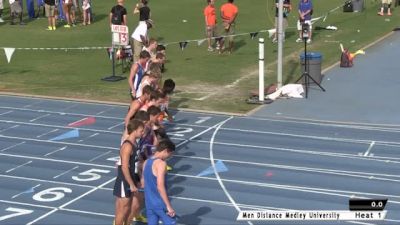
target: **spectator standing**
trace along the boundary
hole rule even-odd
[[[35,17],[35,13],[34,0],[26,0],[26,6],[28,14],[28,16],[30,19],[34,19]]]
[[[55,17],[55,0],[44,0],[45,2],[45,8],[46,16],[48,19],[48,26],[47,30],[56,30]]]
[[[44,18],[45,14],[45,4],[44,0],[37,0],[37,12],[35,17],[37,18],[41,17],[41,13],[42,14]]]
[[[62,0],[56,0],[56,20],[65,21],[66,17],[65,19],[65,13],[64,15]]]
[[[166,176],[167,172],[165,160],[172,156],[172,155],[175,150],[175,145],[169,140],[163,140],[159,142],[159,143],[152,157],[145,161],[143,168],[144,186],[145,196],[146,214],[147,212],[148,225],[158,225],[160,220],[165,225],[171,225],[176,224],[175,211],[172,207],[167,194],[166,185]]]
[[[135,62],[138,60],[143,47],[148,45],[148,29],[152,28],[153,27],[153,23],[151,19],[150,19],[146,21],[139,21],[138,25],[134,31],[131,36],[133,43],[133,49],[134,53],[133,60]]]
[[[124,6],[124,0],[117,0],[117,5],[112,8],[110,12],[109,19],[110,27],[112,24],[117,25],[127,25],[127,11],[125,7]]]
[[[295,41],[298,42],[302,42],[303,40],[303,34],[302,30],[303,24],[308,24],[309,28],[308,33],[309,31],[309,36],[307,40],[307,43],[311,43],[312,37],[312,25],[311,20],[313,9],[313,5],[311,0],[300,0],[298,7],[299,19],[297,24],[297,28],[299,32],[299,38]]]
[[[80,10],[77,0],[69,0],[72,1],[72,4],[70,12],[70,19],[73,27],[77,26],[76,25],[76,12],[77,10],[81,11]]]
[[[73,4],[72,0],[62,0],[62,6],[63,10],[66,20],[67,24],[63,26],[66,28],[71,28],[72,23],[71,16],[71,11]]]
[[[16,25],[15,18],[19,17],[19,24],[21,25],[25,25],[25,24],[22,20],[22,0],[9,0],[11,16],[11,20],[10,24],[12,25]]]
[[[3,9],[4,9],[3,0],[0,0],[0,23],[4,23],[4,20],[2,19]]]
[[[212,51],[214,50],[211,44],[211,39],[215,37],[216,27],[216,21],[217,23],[215,9],[214,3],[215,5],[215,0],[207,0],[207,4],[209,4],[205,7],[203,12],[205,17],[206,33],[207,40],[208,42],[208,51]]]
[[[83,18],[83,25],[90,25],[91,23],[91,15],[90,10],[91,6],[90,4],[90,0],[83,0],[82,4]]]
[[[220,12],[222,20],[223,30],[223,34],[224,36],[228,36],[227,38],[229,42],[228,48],[228,52],[231,53],[233,49],[233,43],[234,45],[233,39],[234,39],[233,35],[235,34],[235,30],[236,18],[238,14],[238,7],[233,4],[234,0],[228,0],[227,3],[223,4],[221,7]],[[223,40],[221,44],[220,45],[222,51],[224,49]]]
[[[292,9],[290,0],[283,0],[283,19],[282,23],[283,35],[283,39],[285,39],[285,31],[288,26],[288,22],[287,17],[291,10]],[[279,31],[278,28],[279,9],[279,0],[275,0],[276,4],[275,21],[275,26],[276,32],[274,33],[274,37],[272,41],[274,43],[278,42],[277,41],[277,35]]]
[[[393,15],[391,13],[391,8],[392,0],[381,0],[381,5],[382,3],[381,8],[379,13],[378,11],[378,15],[383,16],[384,16],[384,9],[387,8],[387,15],[389,16]]]
[[[148,6],[148,1],[146,0],[140,0],[140,3],[136,4],[136,5],[133,12],[134,14],[138,14],[139,12],[139,21],[146,21],[150,19],[150,8]]]

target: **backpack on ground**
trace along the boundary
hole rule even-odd
[[[346,49],[343,50],[345,51],[342,51],[340,63],[340,67],[352,67],[353,65],[353,61],[350,55],[350,52]]]

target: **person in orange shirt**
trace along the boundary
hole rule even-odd
[[[231,53],[233,49],[233,36],[235,32],[235,22],[238,12],[238,8],[237,6],[233,4],[234,0],[228,0],[227,3],[223,4],[220,9],[223,27],[223,35],[226,36],[230,35],[227,39],[229,40],[229,46],[228,50],[230,54]],[[223,39],[221,44],[220,42],[221,50],[223,50]]]
[[[204,12],[206,28],[206,33],[208,44],[208,51],[212,51],[214,50],[212,46],[211,45],[211,40],[214,36],[215,38],[216,22],[216,17],[215,8],[214,6],[215,0],[207,0],[208,5],[205,7]]]

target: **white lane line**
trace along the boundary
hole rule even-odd
[[[94,188],[94,186],[88,185],[79,184],[63,182],[59,181],[44,180],[42,179],[26,177],[16,176],[10,175],[0,174],[0,177],[15,179],[29,181],[41,182],[46,183],[61,185],[74,186],[79,187],[90,188]],[[110,190],[112,190],[111,188]]]
[[[88,162],[91,162],[108,154],[112,152],[113,151],[108,151],[95,157],[89,160]]]
[[[34,122],[35,121],[43,118],[52,115],[50,114],[44,114],[46,115],[42,115],[36,118],[29,120],[29,122]]]
[[[50,209],[54,209],[54,207],[47,206],[36,204],[25,203],[21,202],[13,201],[4,200],[0,199],[0,202],[3,203],[12,204],[19,205],[28,206],[41,208]]]
[[[15,147],[23,144],[27,142],[23,141],[21,142],[16,144],[2,149],[1,148],[0,152],[3,152],[7,150],[11,149]]]
[[[64,112],[73,108],[78,107],[79,107],[79,104],[74,103],[64,108],[62,108],[63,111],[59,113],[62,113],[67,114]]]
[[[118,148],[101,146],[95,145],[91,145],[75,143],[63,142],[57,142],[46,140],[26,138],[10,136],[0,135],[0,138],[5,138],[19,140],[36,141],[34,142],[52,143],[63,144],[67,145],[84,147],[108,149],[114,150],[118,150]],[[392,160],[397,160],[396,158],[384,157],[380,157],[376,156],[373,158],[361,158],[357,155],[352,156],[352,155],[340,153],[327,153],[323,152],[303,151],[306,152],[313,153],[323,155],[331,154],[330,156],[349,158],[356,158],[364,160],[383,161],[386,163],[400,163]],[[219,142],[215,142],[215,143],[220,144],[232,145],[241,146],[245,146],[257,148],[266,148],[280,150],[285,150],[301,152],[302,150],[285,149],[283,148],[266,147],[247,145],[235,144]],[[191,138],[190,141],[199,142],[203,142],[205,141],[193,140],[193,139],[210,130],[214,127],[210,127],[199,135],[197,135]],[[174,138],[172,139],[180,140],[184,140],[183,142],[177,145],[178,147],[181,145],[185,144],[190,140],[178,138]],[[380,160],[380,158],[384,159],[386,160]]]
[[[372,141],[368,140],[347,139],[341,138],[321,137],[315,136],[301,135],[284,133],[268,132],[263,131],[247,130],[241,129],[225,128],[221,128],[221,130],[228,130],[245,132],[260,133],[279,135],[287,135],[297,137],[310,138],[322,140],[335,141],[341,141],[353,143],[369,143]],[[9,121],[0,120],[0,122],[13,123],[21,124],[25,125],[40,126],[49,127],[56,128],[54,127],[61,128],[66,128],[62,126],[51,125],[39,124],[32,123],[30,124],[25,122]],[[378,145],[385,145],[398,147],[400,146],[400,142],[377,141],[376,141],[377,146]],[[114,132],[105,130],[101,130],[87,129],[81,128],[81,130],[85,130],[90,131],[106,133],[120,134],[120,132]],[[201,126],[195,125],[183,124],[181,125],[200,127],[208,127],[206,126]]]
[[[361,196],[384,197],[392,199],[390,202],[394,204],[400,204],[400,201],[394,201],[395,197],[396,198],[400,199],[400,195],[391,195],[378,193],[360,192],[353,191],[349,190],[342,190],[322,188],[318,188],[302,186],[285,185],[271,184],[238,180],[222,179],[224,182],[241,184],[242,185],[263,187],[264,188],[270,188],[286,190],[293,190],[297,191],[308,192],[327,195],[332,195],[341,197],[352,198],[358,197],[363,198],[358,196]],[[16,176],[8,175],[1,175],[0,173],[0,177],[10,178],[15,179],[56,184],[89,188],[95,188],[95,186],[78,184],[55,181],[46,180],[34,178]],[[209,181],[217,181],[217,178],[207,177],[199,177],[192,175],[186,175],[182,174],[170,173],[171,176],[190,178],[195,179],[199,179]],[[112,191],[112,188],[100,188],[103,190]]]
[[[16,110],[23,111],[35,112],[46,113],[62,115],[76,116],[85,117],[90,117],[90,116],[94,117],[94,116],[99,118],[110,119],[121,120],[121,117],[103,116],[100,115],[98,116],[91,114],[74,113],[70,113],[59,111],[43,110],[39,110],[29,109],[23,108],[9,107],[0,106],[0,109]]]
[[[191,198],[176,196],[171,196],[172,199],[175,199],[185,201],[199,202],[204,203],[218,205],[220,206],[233,207],[232,203],[226,202],[218,201],[202,199]],[[80,213],[85,214],[95,215],[107,217],[115,217],[115,215],[113,214],[109,214],[94,212],[80,210],[65,208],[59,209],[60,211],[64,211]],[[241,204],[237,204],[243,208],[247,209],[258,210],[290,210],[290,209],[271,207],[265,206],[251,205]],[[56,209],[56,207],[45,206],[43,205],[24,203],[15,201],[1,200],[0,198],[0,202],[3,203],[19,205],[35,207],[49,209]]]
[[[43,156],[48,156],[57,152],[65,150],[68,146],[64,146],[60,148],[46,154]]]
[[[220,179],[226,183],[232,183],[249,186],[253,186],[265,188],[269,188],[281,190],[287,190],[294,191],[311,193],[316,194],[328,195],[338,197],[350,198],[354,197],[366,199],[369,197],[363,197],[363,195],[367,196],[382,197],[393,199],[394,198],[399,198],[400,200],[400,195],[391,195],[378,193],[362,192],[351,191],[334,189],[318,188],[302,186],[286,185],[273,184],[256,182],[238,180],[226,179]],[[174,174],[170,174],[175,176],[182,177],[197,179],[209,180],[213,181],[217,181],[217,178],[207,177],[200,177],[192,175]],[[400,204],[400,201],[388,200],[394,204]]]
[[[374,180],[381,180],[386,181],[399,182],[399,180],[382,178],[380,177],[394,177],[396,178],[400,176],[395,175],[387,174],[367,173],[355,171],[333,170],[329,170],[321,168],[303,167],[297,167],[284,165],[274,164],[259,163],[240,161],[225,159],[218,159],[227,162],[236,163],[260,166],[278,168],[283,169],[303,171],[312,172],[316,172],[324,174],[332,174],[342,176],[348,176],[362,178],[369,178],[374,175]],[[38,160],[42,160],[56,162],[62,162],[71,164],[99,166],[100,167],[110,168],[114,168],[114,166],[110,166],[87,163],[72,161],[52,159],[37,157],[10,154],[0,153],[0,155],[19,158],[25,158]],[[208,158],[200,157],[189,156],[179,155],[175,155],[175,157],[189,158],[194,159],[209,160]],[[194,138],[201,134],[199,134],[191,138]],[[177,146],[184,144],[183,142]]]
[[[239,147],[248,148],[264,149],[277,151],[290,152],[305,154],[318,155],[322,156],[339,157],[344,158],[375,161],[384,162],[388,162],[387,160],[399,160],[399,162],[391,161],[389,162],[395,163],[400,163],[400,158],[393,157],[375,156],[373,157],[375,158],[362,158],[358,157],[363,154],[353,154],[341,153],[331,152],[321,151],[305,150],[288,148],[274,147],[265,146],[261,146],[242,144],[233,143],[219,142],[214,142],[214,144]],[[209,141],[201,140],[196,140],[192,142],[200,143],[204,143],[209,144]]]
[[[12,199],[13,199],[23,194],[27,193],[28,192],[24,191],[22,192],[21,192],[13,196],[12,195]],[[39,184],[31,188],[30,189],[34,190],[35,188],[41,186],[41,184]]]
[[[114,218],[115,216],[114,214],[110,214],[94,212],[80,210],[72,209],[63,208],[58,210],[70,212],[77,213],[92,215],[107,217]]]
[[[44,218],[45,218],[50,215],[59,210],[56,208],[54,208],[54,209],[50,211],[39,217],[38,217],[34,220],[33,220],[26,224],[26,225],[30,225]]]
[[[260,131],[241,129],[231,128],[221,128],[221,130],[231,131],[235,131],[248,133],[265,134],[271,135],[286,136],[304,138],[319,140],[332,141],[345,142],[350,143],[369,144],[372,140],[359,139],[337,138],[328,137],[322,136],[305,135],[285,133],[274,132]],[[51,125],[32,123],[13,121],[4,120],[0,120],[0,122],[10,123],[14,123],[22,125],[26,125],[46,127],[57,128],[61,129],[66,127],[63,126]],[[400,142],[386,141],[375,141],[376,145],[400,147]],[[90,131],[100,133],[108,133],[120,135],[122,133],[109,130],[100,130],[94,129],[80,128],[80,130],[86,131]],[[181,124],[190,127],[195,127],[210,128],[207,126],[191,125],[187,124]]]
[[[53,181],[38,179],[33,178],[21,177],[6,175],[1,175],[0,173],[0,177],[11,178],[15,179],[24,180],[34,181],[48,183],[65,185],[89,188],[95,188],[95,186],[86,185],[82,185],[78,184]],[[230,202],[223,202],[211,200],[203,199],[192,198],[179,196],[173,196],[172,194],[171,198],[175,199],[191,201],[207,203],[216,204],[218,205],[233,206]],[[243,206],[243,208],[246,208],[258,210],[266,209],[277,210],[285,210],[284,208],[268,207],[253,205],[238,204],[239,206]],[[113,191],[113,189],[111,188],[106,188],[104,187],[99,189],[109,191]],[[0,202],[2,201],[1,199]]]
[[[88,118],[82,118],[82,119],[72,122],[68,124],[69,127],[82,121],[86,120]]]
[[[227,122],[232,119],[234,118],[232,116],[227,119],[219,123],[212,135],[210,142],[209,148],[210,150],[209,152],[210,156],[210,160],[214,173],[219,184],[226,196],[232,204],[237,211],[240,212],[241,210],[237,203],[236,202],[230,194],[222,181],[221,177],[220,177],[216,167],[215,164],[214,158],[213,145],[216,135],[221,127]],[[253,225],[254,224],[250,221],[246,221],[249,225]]]
[[[333,153],[313,151],[303,150],[298,150],[286,148],[280,148],[264,146],[247,145],[230,143],[219,142],[215,142],[215,144],[221,144],[226,145],[237,146],[257,148],[263,148],[275,150],[290,151],[294,152],[314,154],[326,156],[326,155],[338,157],[352,158],[359,157],[358,155],[353,155],[341,153]],[[99,148],[115,150],[118,150],[118,148],[111,147],[107,147],[95,145],[91,145],[75,143],[63,142],[57,142],[46,140],[27,138],[18,137],[10,136],[0,135],[0,137],[4,138],[20,140],[35,141],[35,142],[52,143],[63,144],[67,145],[84,147]],[[391,160],[397,160],[397,158],[383,157],[376,156],[373,158],[360,158],[364,160],[383,161],[378,159],[385,159],[385,163],[400,163],[400,162],[396,162]],[[209,143],[208,141],[194,140],[193,139],[210,130],[214,127],[210,127],[199,135],[197,135],[191,138],[190,141],[202,143]],[[177,145],[179,146],[185,144],[189,141],[187,139],[177,138],[171,138],[178,140],[183,140],[185,141]]]
[[[17,169],[24,166],[29,164],[33,162],[34,161],[29,161],[20,165],[10,169],[5,172],[8,173]]]
[[[79,142],[84,142],[82,141],[87,140],[98,135],[99,135],[99,133],[95,133],[85,138],[78,141]]]
[[[216,129],[214,128],[218,127],[219,123],[216,124],[216,125],[209,127],[203,131],[191,137],[176,145],[176,148],[180,147],[180,146],[185,144],[202,135],[213,129]],[[227,120],[231,119],[233,117],[229,117]]]
[[[79,144],[80,143],[64,142],[54,141],[38,139],[31,138],[19,137],[10,136],[0,135],[0,138],[4,138],[18,140],[22,140],[38,142],[55,144],[66,145],[76,146],[83,147],[98,149],[104,149],[115,150],[119,150],[119,148],[102,146],[97,145]]]
[[[0,123],[14,123],[20,125],[33,126],[44,127],[55,128],[64,129],[67,127],[65,126],[55,125],[51,125],[39,123],[20,122],[18,121],[0,120]],[[88,131],[103,133],[112,134],[121,134],[121,132],[119,132],[103,130],[92,129],[80,127],[79,129],[81,130]]]
[[[283,136],[301,138],[313,139],[317,140],[332,141],[344,142],[353,143],[362,143],[360,144],[366,143],[370,143],[371,141],[372,140],[358,139],[338,138],[322,136],[309,135],[295,134],[288,133],[282,132],[262,131],[258,131],[242,129],[232,128],[222,128],[221,130],[235,131],[237,132],[252,133],[261,134],[272,135]],[[389,142],[392,143],[396,143],[400,144],[399,142]],[[381,142],[384,143],[390,143],[388,142]]]
[[[100,164],[87,163],[75,161],[62,160],[45,158],[39,157],[30,156],[22,155],[15,155],[3,153],[0,153],[0,156],[7,156],[11,157],[18,158],[30,159],[47,161],[54,162],[59,162],[63,163],[80,165],[89,166],[94,166],[106,168],[111,168],[115,169],[115,166],[99,165]]]
[[[109,110],[103,110],[105,111],[101,111],[95,114],[96,115],[100,115],[108,111]]]
[[[9,111],[4,112],[0,114],[0,116],[8,114],[13,112],[13,110],[9,110]]]
[[[364,129],[369,130],[370,127],[372,130],[376,129],[391,130],[399,132],[400,130],[400,125],[385,124],[369,123],[360,123],[345,121],[335,121],[323,120],[303,119],[291,117],[282,117],[282,116],[278,118],[274,117],[265,118],[255,117],[251,117],[245,116],[247,117],[238,117],[238,118],[250,120],[267,121],[287,123],[304,124],[309,125],[326,126],[346,128],[360,129]]]
[[[119,122],[121,123],[118,123],[115,125],[108,128],[107,129],[107,130],[111,130],[119,126],[123,126],[124,124],[124,122]]]
[[[248,117],[237,117],[239,118],[248,120],[269,121],[273,121],[277,122],[290,123],[307,124],[323,126],[340,127],[360,129],[369,130],[370,127],[373,130],[377,128],[384,127],[381,129],[394,129],[400,132],[400,126],[398,125],[379,124],[367,123],[360,123],[337,121],[315,120],[308,119],[304,119],[285,117],[281,117],[282,119],[272,117],[270,118]],[[67,113],[58,111],[42,110],[28,109],[24,108],[0,106],[0,109],[18,110],[23,111],[41,112],[64,115],[82,116],[86,117],[91,116],[95,115],[89,114],[71,113]],[[212,113],[196,112],[183,111],[179,111],[180,114],[195,115],[201,114],[204,115],[216,115]],[[110,119],[121,120],[121,117],[103,116],[96,116],[101,118]],[[93,103],[85,103],[85,104],[98,105],[104,106],[116,107],[116,105],[101,104]],[[119,107],[122,109],[126,109],[124,108],[129,105],[124,105]],[[72,101],[64,101],[70,103]]]
[[[58,129],[54,129],[52,130],[47,132],[39,135],[35,137],[40,138],[44,136],[58,131]]]
[[[363,156],[366,157],[369,155],[371,150],[375,144],[375,141],[372,141],[369,147],[366,152],[365,152]]]
[[[361,192],[350,191],[344,190],[338,190],[300,186],[270,184],[237,180],[222,179],[224,182],[233,183],[250,186],[256,186],[264,188],[269,188],[295,191],[304,192],[310,192],[316,194],[328,195],[337,197],[354,198],[364,198],[383,197],[392,199],[388,201],[394,204],[400,204],[400,201],[394,201],[393,199],[400,198],[400,196],[394,195],[390,195],[377,193]],[[78,184],[70,183],[55,181],[44,180],[40,179],[7,175],[1,175],[0,173],[0,177],[10,178],[15,179],[32,181],[73,186],[89,188],[95,188],[95,186]],[[200,177],[189,175],[178,174],[170,173],[171,176],[183,177],[195,179],[200,179],[210,181],[216,181],[216,178],[208,177]],[[113,191],[113,189],[104,187],[100,190]],[[181,198],[181,196],[171,196],[171,198]],[[212,200],[203,200],[212,203]],[[282,210],[284,209],[278,208],[274,208],[277,210]],[[371,196],[369,197],[361,197],[363,196]],[[256,207],[255,205],[251,207]]]
[[[72,171],[75,169],[79,168],[79,166],[77,166],[73,167],[73,168],[63,172],[63,173],[60,174],[53,177],[53,179],[55,179]]]
[[[400,126],[381,124],[369,124],[344,122],[332,121],[319,121],[311,120],[306,122],[297,120],[295,121],[291,120],[287,120],[268,118],[264,118],[238,117],[242,119],[252,120],[265,121],[269,121],[287,123],[293,123],[306,124],[322,126],[336,127],[356,129],[369,130],[387,131],[392,132],[400,132],[400,129],[395,129]],[[66,115],[64,114],[79,116],[94,116],[91,114],[66,113],[63,112],[53,111],[37,110],[20,108],[10,107],[0,107],[4,109],[9,109],[25,111],[42,112]],[[109,119],[121,120],[121,117],[103,116],[97,116],[102,118]],[[179,113],[184,114],[194,114],[191,112],[179,111]],[[191,127],[195,125],[189,124],[184,124]],[[214,115],[207,113],[203,115]],[[395,130],[389,130],[393,128]],[[383,128],[379,128],[383,126]]]
[[[368,173],[356,171],[336,170],[331,170],[322,168],[308,167],[300,167],[277,164],[260,163],[241,161],[225,159],[217,159],[227,162],[235,163],[240,164],[260,166],[292,170],[299,171],[304,171],[317,173],[328,174],[333,174],[341,176],[349,176],[361,178],[368,178],[374,175],[376,180],[384,180],[388,181],[399,182],[399,180],[389,179],[383,178],[379,178],[379,176],[388,177],[392,177],[396,178],[400,177],[400,175],[384,174],[372,173]],[[83,165],[88,165],[101,167],[106,168],[114,168],[114,166],[101,165],[97,164],[88,163],[73,161],[53,159],[29,156],[8,154],[4,153],[0,153],[1,155],[18,158],[22,158],[40,160],[56,162],[60,162],[72,164]],[[176,157],[205,160],[209,160],[209,158],[201,157],[190,156],[178,155],[174,155]]]
[[[27,108],[38,104],[42,103],[43,100],[39,99],[39,100],[30,104],[23,106],[23,108]]]
[[[357,221],[347,221],[347,222],[356,224],[365,225],[376,225],[378,224],[372,223],[363,222]]]
[[[378,180],[382,180],[396,182],[400,182],[400,180],[379,177],[379,176],[388,177],[400,178],[400,175],[394,174],[386,174],[370,173],[357,171],[339,170],[326,169],[322,168],[310,167],[304,167],[285,165],[280,164],[260,163],[253,162],[241,161],[226,159],[214,159],[217,160],[238,164],[250,165],[254,166],[267,167],[282,169],[298,171],[302,171],[314,173],[331,174],[342,176],[346,176],[362,178],[370,179],[371,176],[375,176],[373,178]],[[204,157],[200,157],[180,155],[174,155],[174,157],[188,158],[192,159],[209,160],[208,158]]]
[[[70,201],[69,201],[57,208],[27,223],[27,225],[31,225],[39,221],[60,210],[88,195],[95,191],[96,191],[110,183],[114,181],[117,178],[113,178],[96,187],[78,196]]]
[[[294,190],[301,189],[307,192],[309,190],[313,191],[317,189],[318,193],[326,194],[326,191],[330,192],[347,193],[352,193],[350,194],[344,195],[340,195],[338,196],[343,196],[347,198],[352,196],[350,195],[353,194],[364,195],[381,196],[379,197],[385,196],[389,198],[400,198],[400,196],[388,195],[382,194],[354,192],[350,191],[342,191],[325,189],[315,188],[309,188],[293,186],[281,185],[269,185],[269,186],[266,184],[242,181],[232,180],[223,179],[224,182],[231,182],[249,185],[255,185],[259,186],[261,185],[264,187],[268,187],[270,186],[274,188]],[[187,175],[183,175],[175,174],[173,175],[188,177],[198,179],[209,179],[213,180],[210,178],[206,178]],[[99,167],[103,167],[110,168],[114,169],[116,167],[112,166],[96,165]],[[23,178],[23,179],[39,181],[41,181],[37,179]],[[390,201],[392,202],[400,204],[400,202]],[[89,186],[84,186],[87,187],[91,187]],[[68,185],[72,185],[74,184],[70,184]],[[70,162],[73,163],[75,162]],[[333,194],[328,194],[331,195]]]
[[[184,201],[192,201],[205,203],[209,203],[222,206],[233,207],[232,203],[225,202],[206,200],[181,197],[170,197],[172,198]],[[80,210],[64,208],[58,210],[63,211],[84,214],[93,215],[112,218],[116,216],[114,214],[110,214],[95,212]],[[294,210],[292,209],[279,208],[264,206],[255,206],[242,204],[238,204],[241,208],[245,209],[254,210]],[[14,201],[0,200],[1,203],[4,203],[18,205],[35,207],[39,208],[52,209],[57,209],[54,207],[45,206],[41,205],[33,204],[18,202]],[[341,222],[359,224],[370,225],[372,224],[362,222],[348,221],[343,221]],[[394,222],[400,222],[400,220],[385,219],[385,221]]]
[[[35,137],[39,138],[54,132],[58,131],[60,129],[54,129],[50,131],[37,136]]]
[[[12,129],[19,127],[21,125],[16,125],[0,130],[0,132],[2,132]]]

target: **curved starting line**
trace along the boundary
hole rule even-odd
[[[214,140],[216,135],[221,127],[227,122],[233,118],[235,118],[232,116],[227,119],[219,123],[212,135],[210,142],[210,159],[213,170],[217,180],[222,189],[227,197],[231,203],[239,213],[241,210],[240,208],[232,197],[227,190],[220,177],[218,172],[217,171],[214,160],[213,147]],[[254,224],[250,221],[246,221],[249,225],[253,225]]]

